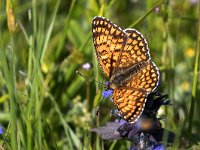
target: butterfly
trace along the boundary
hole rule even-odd
[[[109,80],[107,87],[107,91],[113,90],[113,97],[112,97],[114,104],[117,108],[122,117],[129,122],[135,123],[140,116],[143,111],[148,94],[155,90],[159,84],[160,76],[159,70],[155,64],[151,59],[148,45],[146,40],[140,32],[135,29],[127,29],[123,30],[111,21],[104,17],[97,16],[93,18],[92,24],[93,40],[97,58],[101,68],[104,74]]]

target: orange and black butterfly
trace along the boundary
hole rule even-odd
[[[119,112],[123,117],[126,120],[133,123],[139,118],[144,108],[147,97],[149,93],[155,90],[158,85],[160,77],[159,71],[155,63],[151,61],[151,59],[147,42],[143,35],[135,29],[127,29],[123,30],[119,27],[105,18],[97,16],[98,17],[93,18],[92,27],[93,36],[93,40],[97,58],[102,70],[105,75],[109,80],[108,87],[106,88],[113,90],[113,101]]]

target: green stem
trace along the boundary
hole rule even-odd
[[[59,41],[58,46],[55,52],[55,56],[58,57],[62,49],[62,47],[64,44],[66,37],[69,27],[69,23],[71,18],[72,12],[74,9],[76,0],[72,0],[68,14],[66,19],[64,28],[63,32],[64,32],[61,38],[60,36],[60,39],[62,40]]]
[[[146,14],[135,21],[127,28],[132,28],[138,24],[146,18],[151,12],[155,10],[155,8],[159,7],[165,0],[160,0],[156,5],[149,10]]]
[[[194,116],[195,102],[197,102],[197,91],[198,75],[199,62],[200,48],[200,4],[199,2],[199,6],[198,27],[197,37],[196,50],[194,69],[193,76],[192,94],[191,103],[190,109],[189,120],[189,125],[188,130],[190,134],[192,132],[193,116]]]
[[[16,114],[17,107],[16,100],[17,100],[16,98],[17,94],[16,96],[15,80],[16,75],[15,74],[15,64],[14,66],[15,62],[14,63],[15,59],[14,52],[13,46],[14,47],[12,34],[11,36],[11,50],[10,48],[12,57],[11,60],[11,73],[10,71],[11,77],[11,82],[12,86],[8,89],[11,89],[9,90],[10,100],[10,106],[11,122],[11,141],[12,149],[17,149],[17,119],[16,115],[17,113]]]
[[[17,104],[16,102],[17,98],[15,82],[15,73],[14,53],[13,46],[14,48],[12,36],[11,34],[11,44],[10,48],[11,54],[11,61],[9,65],[6,58],[6,56],[5,51],[2,42],[3,39],[2,38],[0,34],[0,66],[2,69],[3,74],[6,82],[6,84],[8,91],[9,95],[10,109],[10,115],[11,137],[11,145],[12,149],[17,149],[17,115],[16,117],[17,111]]]

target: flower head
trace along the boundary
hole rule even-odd
[[[113,92],[113,90],[109,89],[106,90],[102,92],[102,96],[105,98],[109,97]]]
[[[170,101],[168,100],[168,96],[157,92],[153,92],[148,95],[146,104],[143,112],[139,119],[134,123],[131,123],[126,121],[122,119],[118,119],[114,122],[110,122],[106,124],[106,126],[101,127],[92,129],[92,131],[97,133],[102,139],[107,140],[111,140],[126,139],[132,142],[132,147],[131,145],[130,150],[139,149],[164,150],[163,144],[159,144],[162,142],[162,138],[164,134],[166,131],[162,126],[160,122],[160,118],[157,118],[157,112],[161,105],[169,105]],[[167,131],[168,133],[168,143],[172,143],[174,141],[175,137],[174,133]],[[104,95],[108,96],[110,92],[111,94],[112,92],[108,90],[106,91],[105,91]]]
[[[82,68],[86,70],[89,70],[91,68],[91,64],[90,63],[86,63],[82,65]]]
[[[155,144],[154,146],[153,144],[152,150],[165,150],[164,146],[161,144]]]
[[[0,128],[0,135],[3,134],[3,129],[1,125]]]
[[[109,84],[108,80],[105,84],[106,84],[107,87]]]
[[[198,0],[189,0],[189,2],[193,5],[198,3],[200,1]]]
[[[159,13],[160,11],[160,7],[156,7],[155,10],[156,13]]]

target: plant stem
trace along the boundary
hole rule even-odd
[[[144,15],[132,23],[128,28],[132,28],[138,24],[146,18],[151,12],[155,10],[155,8],[160,6],[164,1],[165,0],[161,0],[153,7]]]
[[[200,48],[200,4],[199,2],[199,7],[198,22],[197,40],[196,45],[196,54],[194,67],[193,76],[192,94],[191,103],[190,109],[189,120],[189,125],[188,130],[190,134],[192,132],[193,116],[194,116],[195,102],[197,102],[197,91],[198,75],[199,62]]]

